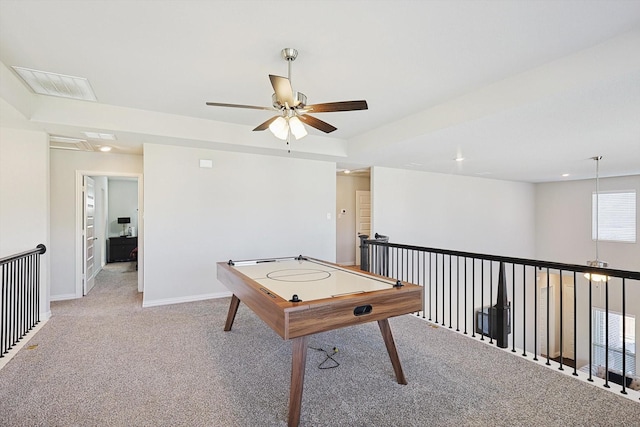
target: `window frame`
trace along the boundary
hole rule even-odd
[[[637,242],[637,205],[638,201],[636,189],[632,190],[617,190],[592,192],[592,203],[591,237],[593,241],[602,241],[618,243],[629,243],[633,244]],[[603,222],[603,214],[612,216],[621,212],[614,209],[603,208],[602,200],[602,196],[608,196],[617,194],[624,195],[630,195],[631,201],[627,204],[630,208],[630,212],[628,212],[628,220],[621,224],[620,227],[612,227],[604,228],[608,224],[615,223],[616,219],[615,217],[610,218],[606,217]],[[622,236],[632,234],[632,238],[615,238],[616,232],[611,230],[618,228],[626,230]],[[596,205],[599,209],[596,215]]]
[[[625,365],[627,376],[635,376],[637,371],[636,359],[637,351],[637,327],[636,316],[625,313],[624,320],[633,323],[632,329],[625,325],[625,336],[618,337],[618,342],[612,343],[611,340],[612,326],[622,335],[622,327],[616,327],[615,322],[622,322],[622,314],[609,310],[608,314],[609,332],[609,370],[613,370],[622,373],[622,340],[626,341],[625,348],[625,353],[627,361]],[[598,307],[592,307],[592,313],[591,313],[593,325],[592,334],[592,358],[594,366],[605,366],[606,336],[605,322],[607,321],[607,313],[605,309]],[[633,334],[632,340],[628,339]]]

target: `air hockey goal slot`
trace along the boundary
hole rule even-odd
[[[360,316],[364,315],[369,314],[372,312],[372,306],[369,304],[355,307],[354,311],[353,312],[355,316]]]

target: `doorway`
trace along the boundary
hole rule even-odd
[[[144,289],[143,246],[143,212],[142,175],[138,174],[89,171],[76,171],[76,279],[75,294],[78,299],[91,291],[93,279],[109,262],[124,261],[132,261],[130,255],[135,247],[135,260],[133,265],[137,272],[137,290],[142,293]],[[126,259],[120,256],[113,258],[116,254],[113,250],[114,244],[127,244],[116,248],[121,251],[127,249]],[[89,199],[93,201],[93,209],[87,209]]]
[[[347,172],[343,169],[338,170],[336,176],[336,263],[347,266],[359,266],[360,262],[359,257],[359,243],[358,232],[363,233],[363,229],[358,229],[358,214],[360,206],[357,206],[357,192],[365,192],[370,194],[370,188],[371,184],[369,167],[364,169],[355,170]],[[369,206],[369,221],[364,221],[371,225],[370,216],[370,204]]]

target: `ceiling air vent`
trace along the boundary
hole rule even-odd
[[[49,141],[50,139],[50,149],[57,149],[77,151],[95,151],[92,145],[87,141],[82,139],[66,137],[51,135]]]
[[[89,82],[86,78],[77,77],[13,66],[12,67],[23,80],[35,93],[45,95],[91,101],[98,101]]]

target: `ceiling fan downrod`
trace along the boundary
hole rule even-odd
[[[288,64],[288,78],[290,82],[291,80],[291,63],[297,58],[298,52],[296,49],[292,48],[286,48],[282,49],[281,54],[282,58],[286,60]]]

